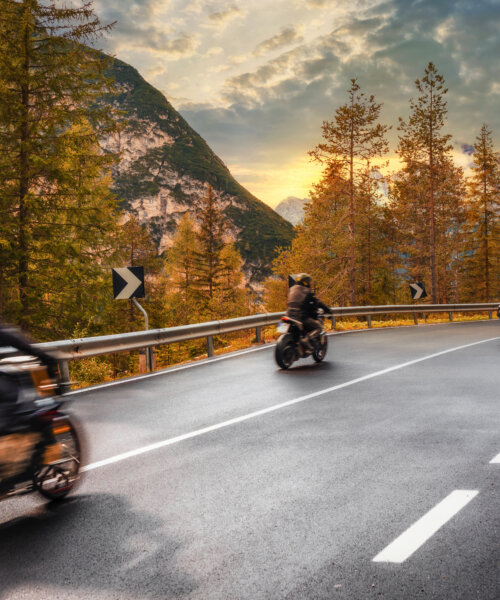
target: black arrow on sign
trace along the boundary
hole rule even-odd
[[[129,299],[133,297],[142,298],[145,296],[144,280],[144,269],[141,265],[140,267],[128,267],[112,269],[113,283],[113,289],[114,299]]]

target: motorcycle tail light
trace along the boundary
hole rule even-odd
[[[64,423],[57,423],[59,424],[54,424],[52,430],[54,435],[58,435],[69,432],[70,428],[68,424]]]

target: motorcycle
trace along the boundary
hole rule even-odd
[[[319,336],[313,342],[314,347],[312,351],[303,346],[302,340],[305,334],[303,324],[299,321],[287,316],[283,316],[277,329],[281,335],[278,340],[275,349],[275,359],[280,368],[286,370],[296,361],[301,358],[311,355],[315,362],[319,363],[325,358],[327,351],[327,338],[326,333],[323,328]],[[324,318],[324,313],[319,310],[317,318],[323,326]]]
[[[0,434],[0,500],[10,497],[36,491],[51,500],[60,500],[70,492],[78,481],[82,457],[80,438],[74,422],[62,409],[64,402],[62,391],[62,383],[59,377],[50,377],[46,368],[35,359],[28,357],[15,357],[0,359],[0,376],[10,381],[17,394],[17,401],[9,406],[0,402],[4,417]]]

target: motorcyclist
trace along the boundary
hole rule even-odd
[[[331,309],[318,299],[315,295],[312,289],[312,277],[304,272],[294,276],[294,280],[296,284],[290,287],[287,298],[287,316],[293,319],[300,321],[303,325],[305,334],[302,339],[302,343],[306,349],[312,352],[322,330],[322,325],[317,319],[318,313],[318,309],[322,309],[326,314],[331,314]]]
[[[28,355],[37,357],[47,368],[50,377],[56,377],[59,363],[57,359],[50,355],[36,348],[19,332],[15,329],[6,325],[0,321],[0,348],[5,347],[12,347]],[[0,373],[0,430],[5,426],[5,422],[12,411],[18,399],[18,386],[15,380],[4,373]]]

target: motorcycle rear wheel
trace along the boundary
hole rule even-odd
[[[285,370],[289,368],[293,363],[296,359],[296,355],[295,344],[292,337],[288,334],[283,334],[278,340],[275,350],[275,359],[280,368]]]
[[[67,496],[75,486],[79,479],[79,474],[81,463],[81,449],[79,437],[75,426],[68,419],[67,423],[69,427],[68,431],[61,435],[58,435],[54,442],[61,445],[61,458],[50,463],[37,465],[35,468],[33,480],[34,488],[42,495],[48,499],[53,500],[59,500]]]

